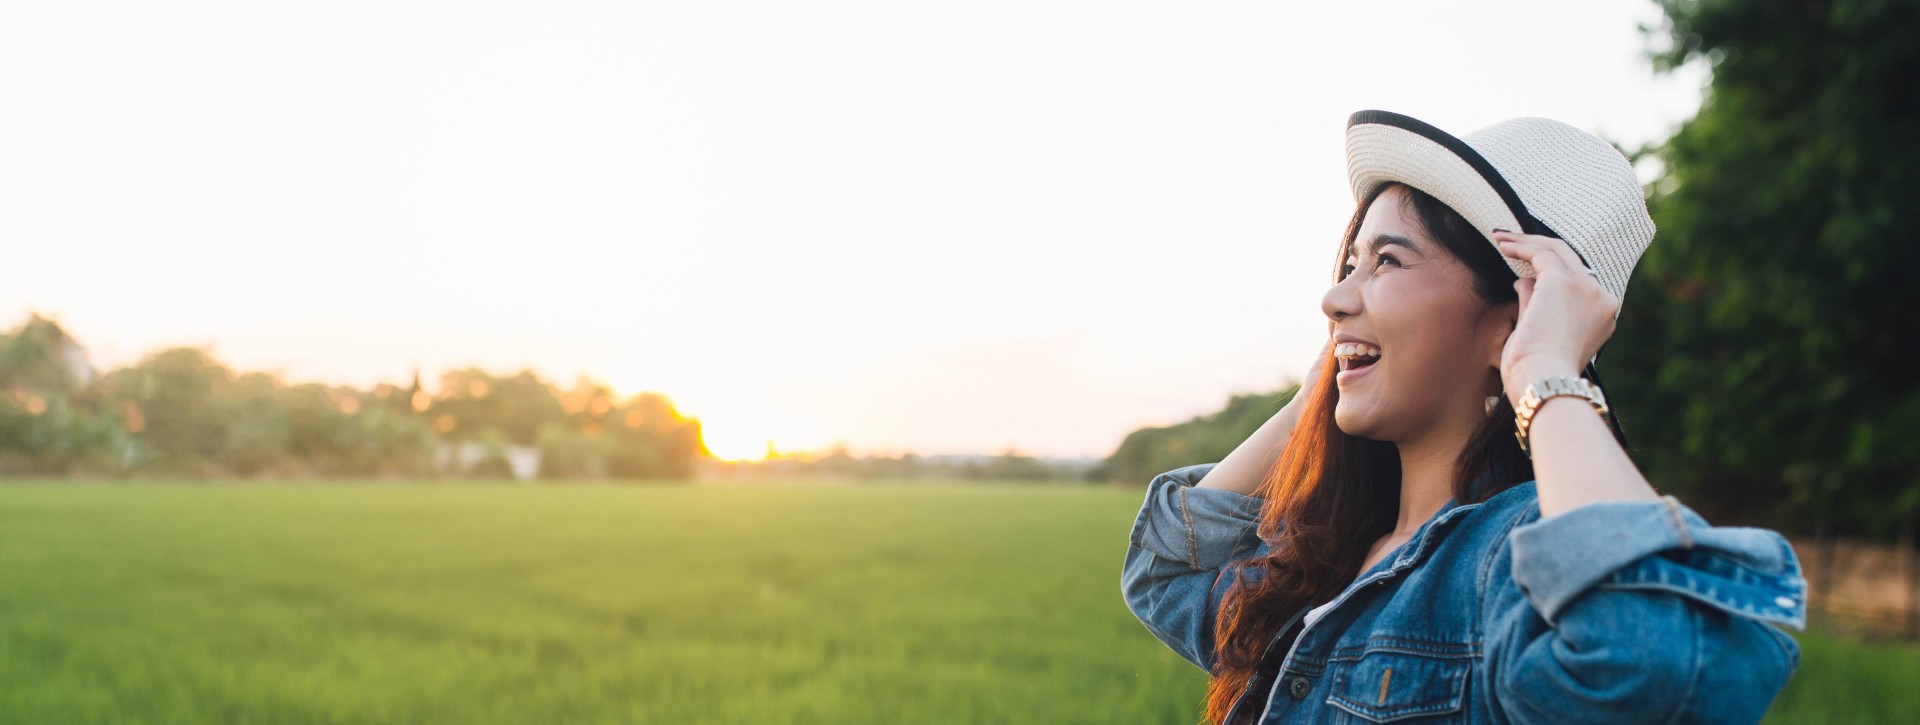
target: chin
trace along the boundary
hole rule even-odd
[[[1368,434],[1373,430],[1372,421],[1352,410],[1340,407],[1336,407],[1334,416],[1336,427],[1343,433],[1350,436],[1365,437],[1373,437]]]

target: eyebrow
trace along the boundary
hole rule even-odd
[[[1375,236],[1370,242],[1366,243],[1367,251],[1371,253],[1377,252],[1380,248],[1390,245],[1399,245],[1418,253],[1424,253],[1423,248],[1410,238],[1383,233]]]

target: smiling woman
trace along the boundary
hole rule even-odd
[[[1338,367],[1326,369],[1306,398],[1306,412],[1279,467],[1271,471],[1266,487],[1287,486],[1269,497],[1279,500],[1277,534],[1283,543],[1268,554],[1263,579],[1225,596],[1218,614],[1221,664],[1228,666],[1209,691],[1209,712],[1225,712],[1247,691],[1272,683],[1255,681],[1262,654],[1290,619],[1304,625],[1320,618],[1337,593],[1413,535],[1448,499],[1475,503],[1533,476],[1532,464],[1514,440],[1511,407],[1501,398],[1488,414],[1485,399],[1500,394],[1499,358],[1518,305],[1514,275],[1497,250],[1459,214],[1423,191],[1396,181],[1376,187],[1360,203],[1339,246],[1337,281],[1322,299],[1322,309],[1338,331],[1332,336]],[[1425,460],[1457,460],[1447,480],[1402,487],[1402,461],[1410,457]],[[1379,351],[1376,363],[1359,367],[1350,355],[1356,345]],[[1303,454],[1315,449],[1326,451],[1319,462]],[[1492,478],[1480,475],[1497,467],[1504,473]]]
[[[1777,532],[1711,525],[1675,499],[1658,495],[1634,467],[1593,379],[1573,377],[1611,334],[1626,278],[1654,232],[1627,159],[1599,138],[1547,118],[1517,118],[1459,138],[1399,114],[1364,110],[1350,118],[1348,156],[1356,209],[1337,250],[1338,268],[1321,304],[1332,336],[1303,393],[1224,460],[1174,469],[1153,478],[1134,524],[1121,580],[1126,603],[1155,637],[1212,675],[1203,714],[1214,723],[1343,722],[1756,722],[1799,663],[1798,645],[1775,626],[1804,628],[1804,582],[1791,547]],[[1586,412],[1561,398],[1583,395],[1597,405]]]

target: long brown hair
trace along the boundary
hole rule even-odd
[[[1203,714],[1209,722],[1220,723],[1249,685],[1267,645],[1299,610],[1328,602],[1356,578],[1372,544],[1392,531],[1398,514],[1401,473],[1395,444],[1344,434],[1334,422],[1337,365],[1329,359],[1310,385],[1300,419],[1277,462],[1257,490],[1266,500],[1257,532],[1271,546],[1269,555],[1236,562],[1240,575],[1224,597],[1215,622],[1216,663]],[[1430,195],[1397,182],[1380,187],[1359,204],[1348,225],[1336,257],[1336,282],[1370,204],[1388,188],[1401,187],[1424,230],[1473,270],[1475,294],[1491,303],[1516,300],[1515,276],[1498,251],[1462,216]],[[1478,502],[1533,477],[1531,461],[1514,439],[1514,414],[1504,394],[1473,433],[1455,464],[1452,492],[1456,502]],[[1497,467],[1501,470],[1472,491],[1474,482]]]

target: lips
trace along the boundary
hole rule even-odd
[[[1378,366],[1370,363],[1363,366],[1339,371],[1336,375],[1336,384],[1342,386],[1354,381],[1366,375]]]
[[[1356,380],[1372,370],[1380,359],[1383,353],[1380,348],[1369,343],[1355,342],[1343,342],[1335,345],[1335,353],[1339,368],[1336,377],[1336,383],[1343,384]]]

